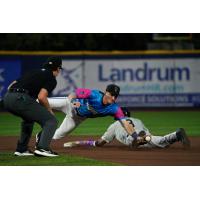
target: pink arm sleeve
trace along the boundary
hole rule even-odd
[[[125,118],[125,117],[121,108],[119,107],[117,111],[114,116],[116,120],[117,118],[117,120],[121,119]]]
[[[75,91],[77,98],[83,98],[81,99],[89,98],[91,93],[91,90],[89,89],[83,88],[79,88],[75,90]]]

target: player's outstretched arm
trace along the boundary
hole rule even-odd
[[[123,119],[119,121],[122,123],[122,124],[124,128],[128,134],[129,135],[131,135],[135,133],[135,130],[134,125],[130,119],[130,121],[126,119]]]
[[[95,141],[93,140],[84,140],[82,141],[73,141],[65,143],[64,142],[64,147],[68,148],[72,147],[81,146],[95,146]]]
[[[105,143],[106,145],[106,141],[105,141],[101,139],[97,140],[98,141],[91,140],[75,141],[64,143],[64,147],[68,148],[80,146],[91,146],[95,147],[95,146],[99,147],[104,145]]]

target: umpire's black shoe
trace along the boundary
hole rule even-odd
[[[51,150],[40,149],[36,149],[34,152],[35,156],[37,156],[42,157],[40,156],[45,157],[53,157],[60,156],[55,152],[54,152]]]
[[[178,141],[179,141],[183,144],[184,148],[188,149],[189,147],[190,149],[191,143],[190,145],[190,141],[187,135],[186,134],[185,130],[183,128],[179,128],[178,130],[177,128],[176,134]]]

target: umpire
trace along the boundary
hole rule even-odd
[[[46,62],[41,69],[36,69],[24,75],[20,78],[12,82],[8,89],[8,90],[3,99],[4,106],[9,112],[22,118],[23,120],[21,124],[21,135],[18,141],[16,151],[13,155],[20,156],[30,156],[35,154],[37,156],[44,156],[51,157],[58,156],[58,154],[52,151],[49,146],[58,124],[53,112],[49,105],[48,99],[47,98],[49,93],[51,93],[57,84],[56,77],[59,73],[62,68],[62,59],[59,57],[49,57]],[[40,140],[36,145],[36,149],[33,154],[28,148],[28,144],[31,137],[33,128],[34,122],[36,122],[40,124],[42,128]],[[38,99],[39,103],[35,100]]]

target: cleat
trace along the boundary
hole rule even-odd
[[[185,149],[189,149],[191,146],[190,141],[187,135],[186,134],[185,130],[183,128],[179,128],[176,132],[176,134],[178,141],[180,141],[183,145]]]

